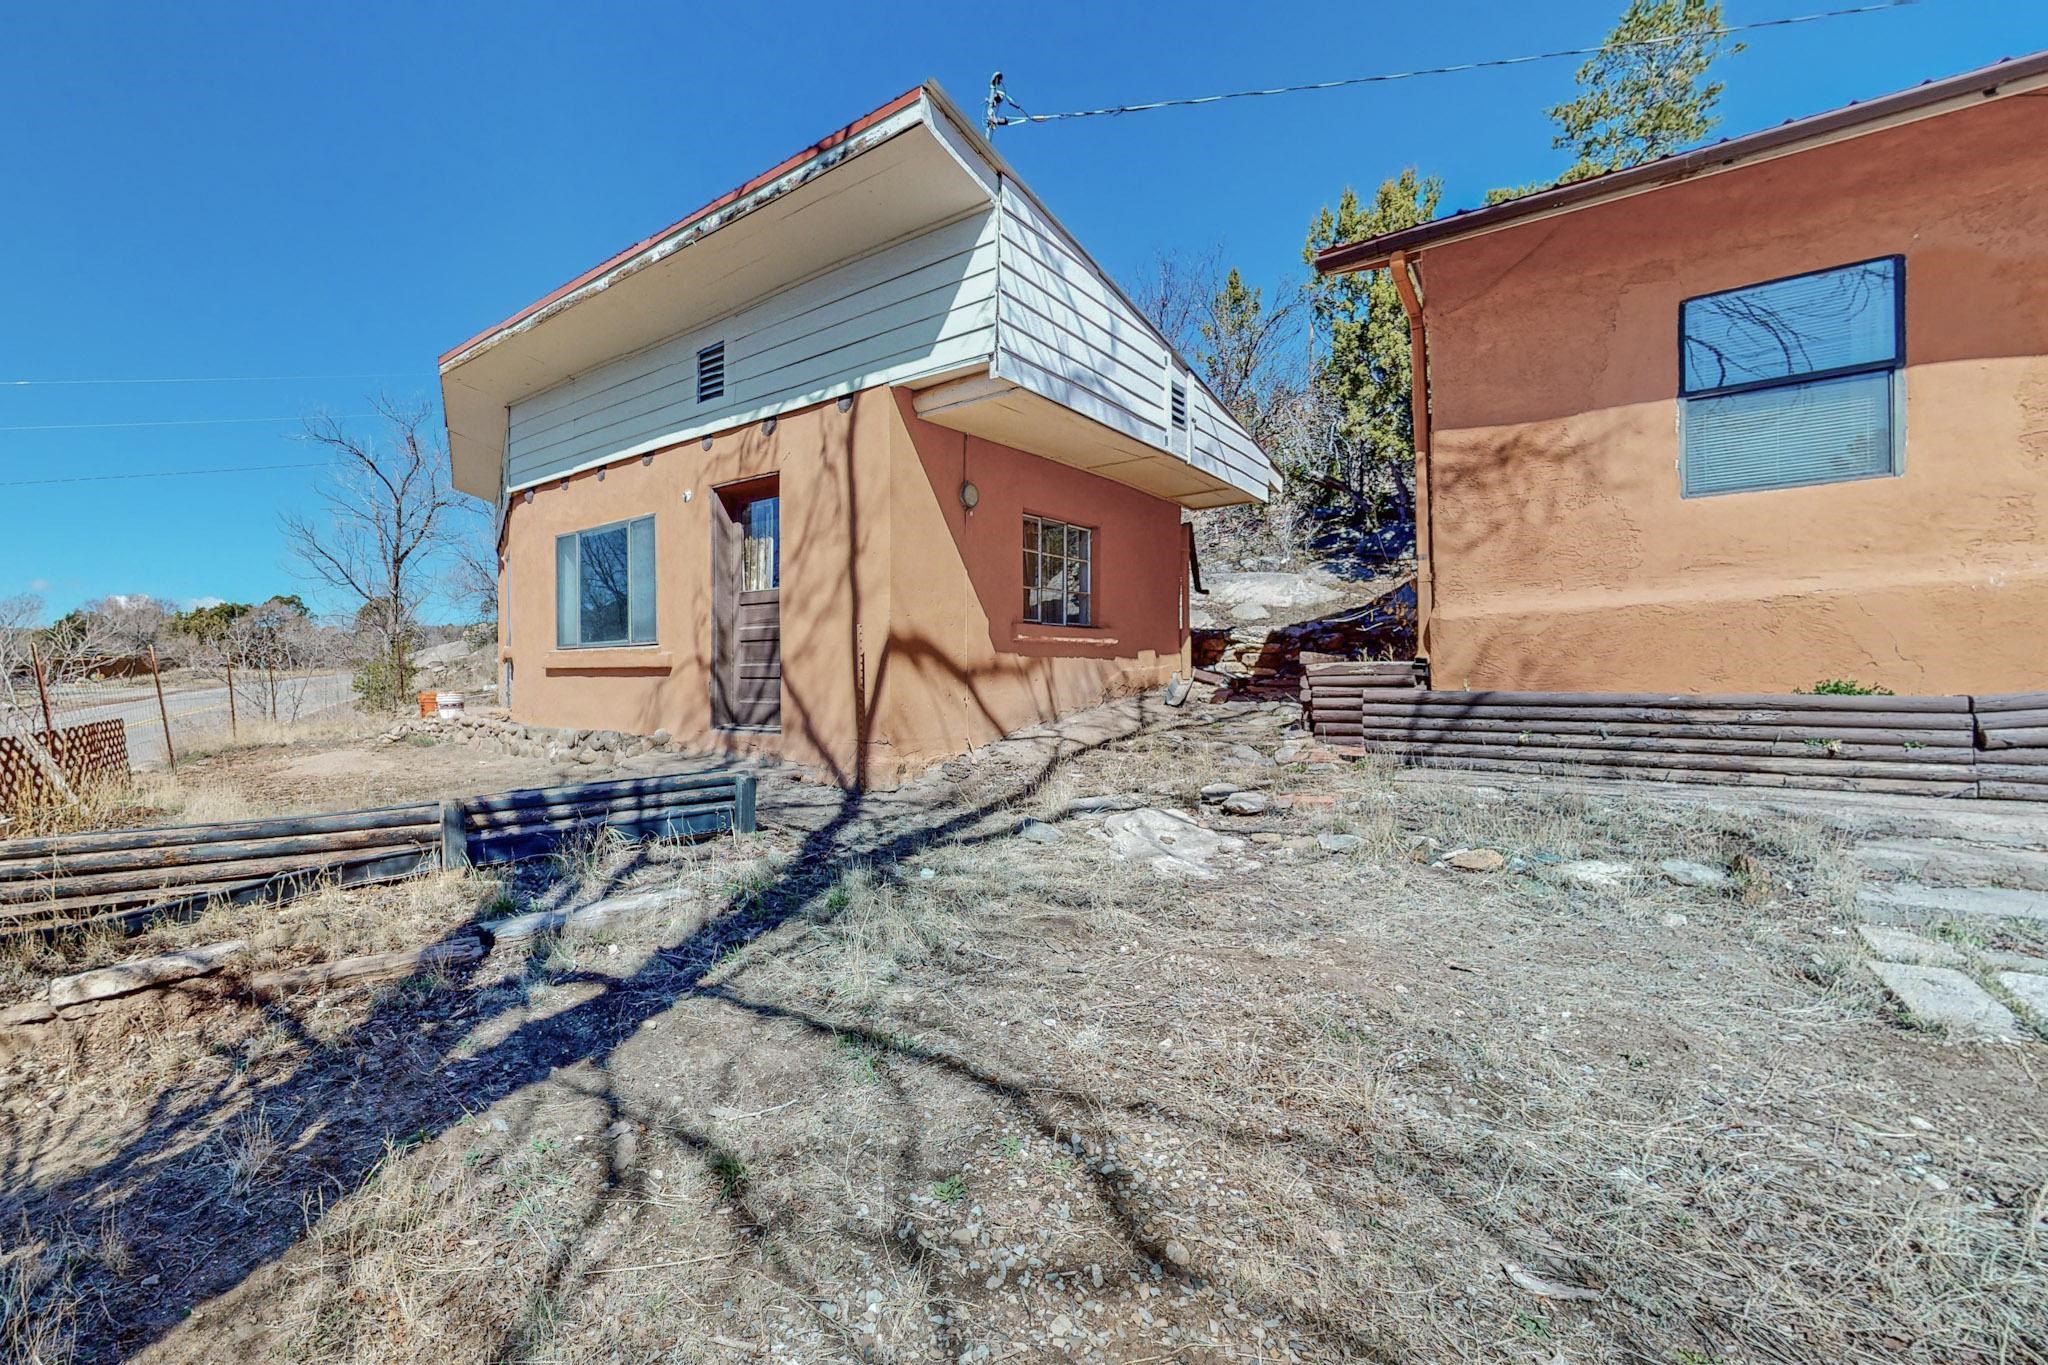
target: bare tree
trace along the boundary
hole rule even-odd
[[[435,563],[459,536],[465,508],[448,483],[446,454],[428,431],[429,410],[380,398],[375,403],[385,428],[377,438],[360,439],[333,417],[309,420],[305,436],[327,449],[334,464],[320,492],[322,510],[318,515],[286,514],[282,523],[290,548],[304,575],[348,599],[374,656],[358,682],[366,702],[396,706],[410,690],[413,677],[411,654],[421,607],[430,593]]]

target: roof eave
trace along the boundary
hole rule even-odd
[[[1897,122],[1935,116],[1980,100],[2010,96],[2048,85],[2048,49],[2028,55],[1671,156],[1371,238],[1327,247],[1313,258],[1316,271],[1324,275],[1385,269],[1397,253],[1410,253],[1662,187],[1675,182],[1874,131]]]

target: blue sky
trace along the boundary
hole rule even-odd
[[[1050,110],[1387,71],[1598,43],[1622,0],[1452,0],[1424,6],[1313,0],[1285,7],[1235,3],[825,6],[786,4],[11,5],[0,57],[0,381],[263,377],[261,382],[0,384],[0,596],[36,589],[58,610],[109,592],[246,599],[305,588],[290,576],[276,519],[310,500],[311,469],[64,483],[18,482],[314,460],[291,434],[305,412],[363,413],[371,391],[431,401],[436,354],[715,194],[930,75],[974,108],[993,68],[1027,107]],[[1570,59],[1489,72],[1000,132],[1004,154],[1114,274],[1132,281],[1159,250],[1221,251],[1259,283],[1297,279],[1306,222],[1348,182],[1367,189],[1408,163],[1445,176],[1448,208],[1561,169],[1542,110],[1572,93]],[[1926,0],[1907,8],[1759,34],[1723,66],[1722,133],[1738,133],[2048,45],[2048,6],[2028,0]],[[1727,0],[1730,23],[1836,7],[1844,0]]]

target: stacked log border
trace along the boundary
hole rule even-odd
[[[506,862],[553,852],[570,839],[611,831],[627,839],[686,838],[756,829],[756,779],[749,773],[675,775],[523,790],[477,798],[280,819],[0,840],[0,937],[98,928],[134,932],[161,918],[193,918],[210,904],[282,901],[322,887],[397,880],[434,868]]]
[[[1432,691],[1358,682],[1356,678],[1312,670],[1307,676],[1311,725],[1320,742],[1334,748],[1386,753],[1412,764],[1492,771],[1556,771],[1598,776],[1771,787],[1977,796],[1983,774],[1971,697],[1953,697],[1490,692]]]
[[[1976,738],[1979,795],[1988,798],[2048,801],[2048,691],[1975,697],[1971,699]]]

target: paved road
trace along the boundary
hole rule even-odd
[[[59,726],[117,718],[125,722],[131,768],[160,765],[165,759],[162,723],[153,686],[145,684],[92,690],[90,700],[78,693],[53,699]],[[228,729],[228,692],[223,684],[165,689],[164,710],[169,714],[173,741]],[[278,714],[302,721],[352,701],[351,678],[345,671],[279,680]],[[243,719],[252,719],[267,712],[267,699],[260,702],[256,689],[238,681],[235,691],[236,710]]]

